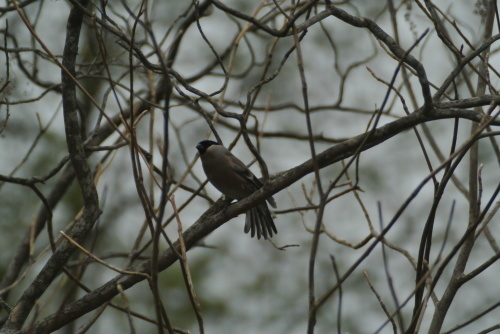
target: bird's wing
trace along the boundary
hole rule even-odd
[[[229,157],[230,157],[232,167],[238,174],[242,176],[249,181],[255,186],[255,190],[261,188],[263,184],[260,181],[243,162],[231,154]]]
[[[252,184],[255,190],[259,189],[263,186],[262,182],[258,179],[244,163],[232,154],[233,153],[228,152],[227,155],[231,163],[232,167],[238,174],[242,176]],[[269,197],[267,200],[270,205],[274,208],[277,208],[276,203],[273,197]]]

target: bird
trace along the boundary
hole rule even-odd
[[[199,142],[196,146],[200,156],[204,172],[212,185],[228,198],[238,200],[245,198],[263,186],[262,182],[255,176],[245,164],[221,144],[210,140],[204,140]],[[256,235],[259,240],[261,236],[265,239],[278,233],[269,209],[265,201],[264,201],[246,212],[244,231],[246,233],[250,232],[252,238]],[[276,208],[276,203],[272,196],[266,199],[273,208]]]

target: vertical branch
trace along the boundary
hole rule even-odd
[[[392,275],[390,273],[385,243],[385,239],[381,239],[381,245],[382,255],[384,266],[384,270],[386,277],[388,287],[391,293],[391,296],[395,305],[396,310],[396,318],[400,328],[402,332],[405,326],[404,325],[403,318],[400,311],[401,307],[396,291],[394,287]],[[379,215],[379,220],[381,231],[383,231],[384,227],[382,211],[381,204],[380,202],[377,203]]]
[[[431,334],[440,332],[447,312],[458,290],[462,285],[461,277],[463,274],[474,244],[474,233],[470,233],[461,248],[453,272],[453,274],[441,300],[437,303],[436,308],[429,331]],[[474,142],[470,149],[469,162],[469,229],[476,225],[480,214],[478,191],[479,146],[477,142]],[[488,62],[490,46],[482,52],[484,61],[480,65],[476,92],[476,96],[484,96],[488,82],[484,79],[488,77]],[[485,25],[485,30],[483,36],[483,41],[491,37],[495,18],[495,4],[496,0],[488,0],[487,7]],[[479,125],[473,121],[471,128],[471,134],[476,134],[479,129]],[[476,111],[483,112],[481,107],[476,107]]]
[[[190,270],[187,259],[187,250],[186,245],[184,240],[182,224],[179,215],[175,202],[175,199],[171,195],[170,200],[178,226],[179,242],[180,249],[179,260],[183,276],[184,281],[186,288],[193,310],[195,313],[198,323],[200,334],[204,334],[204,323],[201,311],[201,307],[199,302],[197,298]]]
[[[297,52],[297,62],[302,86],[302,94],[306,119],[306,122],[312,161],[314,166],[314,172],[318,194],[320,198],[319,211],[317,215],[314,229],[311,248],[309,258],[308,279],[309,309],[307,333],[310,334],[314,333],[314,329],[316,322],[316,313],[317,309],[315,306],[316,297],[315,296],[315,266],[322,220],[326,202],[326,197],[324,193],[320,176],[318,163],[316,159],[316,151],[314,143],[312,124],[310,115],[307,83],[304,70],[301,46],[297,31],[294,25],[292,27],[295,47]]]
[[[79,184],[84,205],[82,217],[73,228],[70,233],[70,237],[81,244],[101,213],[99,208],[98,197],[91,170],[87,163],[83,142],[81,135],[77,111],[76,84],[74,79],[76,58],[78,53],[78,47],[83,19],[83,13],[79,7],[73,7],[68,18],[67,31],[62,64],[62,93],[66,139],[69,155]],[[63,241],[52,255],[36,278],[24,292],[10,314],[4,328],[8,330],[20,329],[28,316],[36,301],[45,291],[59,273],[74,251],[76,247],[67,241]],[[87,7],[89,0],[82,0],[80,5]]]
[[[162,210],[160,208],[160,217],[155,217],[155,210],[153,206],[153,199],[148,197],[143,181],[143,176],[140,161],[140,150],[135,131],[135,118],[131,115],[129,128],[131,136],[130,152],[134,176],[136,186],[151,232],[153,241],[152,258],[150,271],[151,273],[151,278],[148,282],[153,296],[157,320],[157,329],[159,334],[163,334],[163,324],[164,322],[170,334],[174,332],[162,303],[158,283],[158,263],[159,241],[162,230],[161,218]],[[132,32],[132,37],[130,42],[130,51],[134,43],[136,29],[139,24],[149,32],[151,32],[149,28],[139,19],[146,11],[145,6],[146,2],[141,2],[138,15],[135,15],[125,4],[125,7],[134,18],[134,22]],[[130,81],[130,108],[133,108],[134,95],[133,56],[131,51],[129,53]],[[166,159],[168,149],[165,148],[163,158]],[[165,191],[162,183],[162,199]],[[166,178],[166,174],[162,169],[164,181]]]

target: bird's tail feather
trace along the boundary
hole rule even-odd
[[[273,208],[277,208],[276,202],[275,201],[273,197],[269,197],[267,200],[267,201]]]
[[[267,206],[266,202],[262,202],[262,203],[255,207],[249,210],[246,214],[246,219],[245,223],[244,232],[246,233],[250,232],[253,238],[256,234],[259,240],[262,234],[264,239],[266,239],[273,236],[273,233],[277,235],[277,230],[270,212]]]

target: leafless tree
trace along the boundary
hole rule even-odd
[[[312,0],[218,1],[55,1],[9,0],[0,8],[3,63],[0,86],[0,140],[3,158],[0,167],[1,263],[0,268],[0,333],[80,333],[96,331],[142,333],[222,332],[217,322],[232,332],[488,333],[500,329],[498,218],[500,182],[499,111],[500,96],[495,87],[500,81],[498,47],[500,23],[496,1],[322,1]],[[265,186],[244,200],[231,203],[207,184],[194,148],[197,142],[210,137],[225,144],[263,176]],[[280,208],[274,212],[279,234],[270,241],[255,240],[242,233],[226,233],[245,212],[273,194]],[[235,306],[253,302],[258,301],[251,320],[231,320]],[[245,261],[223,263],[241,250]]]

